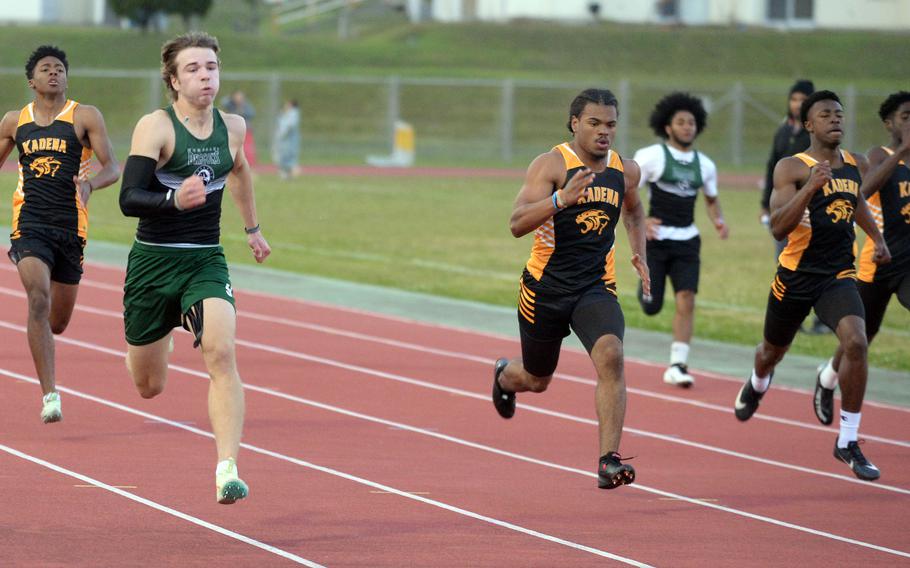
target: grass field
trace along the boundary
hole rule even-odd
[[[515,305],[517,280],[529,253],[531,238],[513,239],[506,224],[520,180],[413,178],[308,177],[285,183],[271,175],[257,177],[257,202],[264,231],[275,251],[267,264],[276,268],[508,306]],[[756,218],[758,196],[755,188],[722,188],[721,200],[733,235],[724,243],[710,229],[703,234],[703,262],[696,326],[696,336],[749,345],[760,341],[764,307],[775,265],[772,241]],[[906,350],[910,327],[910,315],[893,300],[882,330],[869,353],[872,365],[910,371]],[[672,298],[668,296],[664,311],[656,317],[644,317],[634,297],[636,280],[628,261],[627,238],[620,227],[617,261],[620,294],[628,326],[669,332],[673,310]],[[94,195],[91,205],[91,239],[128,244],[132,239],[136,221],[122,217],[117,207],[117,189],[111,188]],[[230,262],[251,263],[238,215],[226,199],[223,239]],[[814,337],[799,334],[792,351],[822,357],[831,353],[836,341],[830,336]],[[0,175],[0,187],[15,187],[12,174]],[[0,216],[10,218],[9,199],[0,200]],[[699,226],[708,227],[701,201],[697,209]]]

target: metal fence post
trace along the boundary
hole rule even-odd
[[[388,79],[388,114],[387,118],[388,122],[387,137],[391,145],[390,151],[394,153],[395,123],[399,120],[400,112],[400,77],[392,75]]]
[[[511,78],[507,78],[502,82],[501,101],[501,157],[504,162],[509,163],[513,160],[513,136],[514,114],[514,93],[515,89],[514,82]]]
[[[843,147],[851,151],[855,151],[855,144],[857,137],[856,119],[857,107],[857,93],[854,83],[846,86],[844,97],[845,118],[844,130],[845,134]]]
[[[731,94],[731,100],[732,106],[731,110],[730,137],[731,159],[732,163],[736,166],[741,166],[743,161],[742,151],[743,145],[743,127],[744,105],[744,89],[741,82],[736,82],[733,87]]]
[[[624,154],[626,149],[631,148],[631,141],[627,139],[628,133],[628,120],[631,115],[631,98],[629,95],[630,87],[630,83],[628,79],[621,79],[618,86],[617,93],[617,97],[618,109],[626,119],[619,118],[617,128],[616,137],[614,145],[620,154]]]
[[[149,97],[148,112],[151,112],[161,107],[161,99],[162,95],[161,91],[162,87],[162,80],[161,76],[158,72],[152,71],[149,75]]]
[[[263,129],[264,132],[274,132],[272,125],[276,124],[282,103],[280,99],[281,95],[281,79],[279,73],[270,73],[268,80],[268,96],[266,108],[267,114],[266,128]],[[274,155],[274,150],[275,138],[273,135],[270,140],[266,141],[270,150],[270,155]]]

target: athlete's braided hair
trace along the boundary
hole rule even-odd
[[[658,137],[666,139],[668,137],[665,127],[669,125],[677,112],[688,111],[694,116],[698,135],[707,127],[707,113],[701,99],[684,92],[674,92],[667,95],[657,103],[649,118],[649,124],[651,128]]]
[[[583,91],[577,95],[570,105],[569,115],[569,119],[566,126],[568,130],[574,134],[571,125],[572,117],[579,117],[588,103],[592,103],[602,105],[616,107],[618,112],[618,100],[610,90],[590,88]]]
[[[33,79],[35,67],[40,60],[46,57],[54,57],[61,61],[68,74],[68,62],[64,51],[55,46],[49,45],[42,45],[37,48],[30,56],[25,65],[26,76],[29,80]]]
[[[881,105],[879,111],[879,115],[882,121],[889,119],[900,106],[906,102],[910,101],[910,92],[906,91],[900,91],[890,95]]]

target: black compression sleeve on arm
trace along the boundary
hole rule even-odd
[[[121,189],[119,199],[120,208],[124,215],[138,217],[149,216],[172,213],[178,211],[175,201],[175,192],[170,190],[166,191],[151,191],[157,161],[148,157],[130,155],[127,160],[123,172]]]

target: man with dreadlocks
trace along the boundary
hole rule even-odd
[[[647,257],[652,285],[650,297],[639,288],[639,301],[646,315],[655,315],[662,310],[666,277],[670,279],[674,289],[676,308],[673,323],[673,340],[670,353],[670,365],[663,375],[664,382],[687,388],[695,383],[687,368],[689,346],[693,333],[695,298],[698,288],[700,261],[700,239],[698,229],[694,223],[694,207],[699,188],[705,195],[708,215],[721,239],[728,238],[728,228],[723,218],[717,194],[717,171],[714,162],[693,147],[695,140],[705,127],[707,115],[701,100],[686,93],[674,92],[659,100],[650,117],[650,126],[662,142],[640,149],[633,158],[641,167],[640,186],[649,185],[650,195],[647,222]]]

